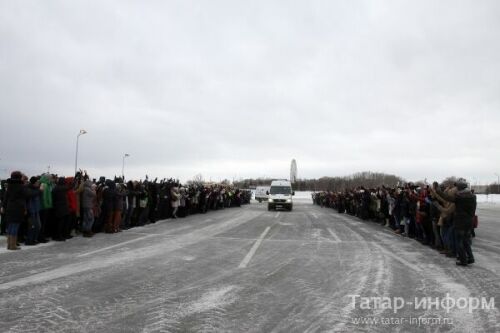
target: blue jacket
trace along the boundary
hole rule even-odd
[[[39,194],[37,194],[31,197],[27,200],[27,210],[30,215],[35,215],[39,213],[41,209],[41,193]],[[35,188],[30,188],[34,191],[35,191],[39,190]]]

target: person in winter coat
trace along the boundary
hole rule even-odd
[[[24,221],[27,209],[26,202],[32,197],[39,194],[39,190],[32,190],[26,186],[23,181],[23,177],[22,173],[18,171],[11,172],[11,176],[7,181],[7,188],[1,209],[7,223],[7,250],[16,250],[20,249],[17,245],[18,230],[21,223]]]
[[[138,187],[137,204],[137,225],[139,226],[143,226],[148,223],[149,212],[150,204],[150,198],[149,194],[147,190],[147,182],[143,183],[145,184],[139,184]]]
[[[180,193],[179,202],[179,209],[177,213],[178,216],[182,217],[186,217],[187,213],[187,193],[186,188],[181,186],[179,189],[179,195]]]
[[[38,243],[44,243],[48,242],[47,236],[50,234],[51,226],[49,221],[52,214],[53,205],[52,198],[52,191],[54,186],[52,176],[48,174],[43,174],[40,178],[39,182],[43,188],[41,195],[41,201],[40,220],[41,224],[40,231],[38,237]]]
[[[236,207],[241,207],[241,192],[238,188],[235,193],[235,203]]]
[[[391,191],[390,191],[386,193],[386,199],[388,206],[388,212],[389,226],[393,229],[395,229],[395,220],[394,215],[395,211],[396,201],[394,197],[394,193]]]
[[[401,191],[399,195],[399,199],[398,200],[399,204],[399,208],[400,224],[399,222],[400,229],[395,233],[400,233],[404,236],[409,236],[410,218],[410,212],[409,208],[410,204],[410,201],[406,192],[407,191]]]
[[[148,197],[148,206],[149,210],[148,215],[148,219],[151,223],[155,223],[157,221],[157,217],[158,195],[158,191],[157,180],[156,178],[153,182],[149,182],[147,185]]]
[[[68,200],[69,213],[68,218],[68,222],[64,230],[64,238],[69,239],[73,237],[71,234],[74,228],[76,230],[77,222],[77,197],[76,192],[74,188],[75,179],[72,177],[67,177],[65,181],[68,188],[67,194]]]
[[[177,212],[179,208],[181,195],[177,186],[173,186],[171,189],[170,198],[171,196],[171,205],[173,210],[172,212],[172,216],[173,218],[177,218]]]
[[[416,220],[416,239],[425,245],[433,244],[433,237],[431,221],[430,216],[430,207],[426,200],[428,195],[426,190],[422,189],[419,193],[417,199]]]
[[[434,248],[441,252],[443,249],[443,243],[441,235],[441,228],[439,225],[439,221],[441,213],[440,212],[438,208],[432,204],[432,199],[433,198],[429,197],[425,200],[427,200],[430,207],[430,215],[432,227],[432,231],[434,236]]]
[[[80,204],[82,209],[82,232],[84,237],[93,237],[92,228],[94,221],[95,216],[94,213],[94,207],[96,204],[96,198],[97,196],[95,191],[93,188],[93,184],[91,180],[86,180],[83,184],[83,190],[81,193],[81,200]]]
[[[0,191],[0,206],[3,201],[5,196],[5,194],[7,185],[7,181],[6,180],[2,180],[0,183],[1,186]],[[1,213],[0,216],[0,224],[1,222],[0,231],[0,235],[6,235],[6,224],[5,217],[3,213]]]
[[[58,241],[65,241],[65,232],[69,226],[69,215],[70,213],[69,208],[68,197],[67,193],[69,189],[65,182],[65,178],[61,177],[57,180],[57,184],[54,188],[52,192],[54,210],[55,220],[56,220],[53,237],[53,240]]]
[[[415,237],[416,231],[416,224],[417,204],[418,198],[411,189],[407,189],[406,191],[409,202],[408,207],[409,216],[409,220],[408,237],[413,238]]]
[[[121,228],[123,230],[129,229],[131,226],[133,213],[135,208],[136,203],[135,196],[134,185],[132,181],[128,181],[126,187],[127,185],[126,192],[126,201],[124,219],[123,217]]]
[[[123,184],[119,184],[116,188],[113,206],[113,221],[112,232],[119,232],[122,230],[120,229],[122,213],[124,209],[124,205],[126,196],[126,192],[125,188]]]
[[[106,233],[113,233],[113,209],[115,201],[116,191],[116,186],[113,181],[108,179],[105,183],[105,187],[103,190],[103,195],[102,210],[101,214],[103,215],[104,227]]]
[[[134,185],[134,197],[133,195],[134,203],[134,208],[132,213],[131,222],[131,226],[139,226],[141,222],[141,221],[140,217],[143,215],[143,211],[147,205],[147,198],[145,194],[141,183],[135,180]]]
[[[96,205],[94,211],[94,219],[93,232],[102,232],[105,224],[105,214],[103,211],[104,192],[106,188],[106,181],[105,177],[100,177],[96,185]]]
[[[200,186],[199,191],[200,191],[199,198],[199,209],[201,213],[206,214],[209,203],[208,204],[209,196],[209,190],[203,186]]]
[[[455,210],[455,203],[446,201],[441,198],[441,201],[437,203],[433,202],[433,207],[437,208],[440,212],[440,216],[438,220],[438,225],[440,229],[440,234],[443,241],[443,251],[440,252],[449,257],[456,257],[455,235],[453,223],[453,218]],[[450,196],[455,196],[457,191],[456,187],[448,187],[445,191],[446,194]],[[435,197],[435,192],[431,192],[432,197],[440,201],[440,198]]]
[[[75,228],[77,228],[77,230],[81,230],[82,217],[81,215],[82,211],[81,204],[81,195],[84,189],[84,182],[89,179],[89,177],[86,171],[84,171],[83,175],[81,171],[78,171],[75,176],[75,180],[73,188],[75,193],[76,215],[76,219]]]
[[[40,183],[38,177],[31,177],[29,187],[32,193],[37,193],[32,196],[27,200],[28,222],[27,239],[26,237],[25,245],[36,245],[38,242],[38,236],[40,231],[41,225],[40,217],[41,203],[41,198]]]
[[[393,219],[394,221],[394,229],[396,233],[400,233],[401,231],[401,224],[402,220],[401,207],[402,198],[399,190],[395,190],[393,195],[394,199]]]
[[[438,198],[455,203],[454,223],[456,248],[458,257],[457,265],[465,266],[474,263],[475,260],[471,248],[471,231],[473,227],[473,219],[475,215],[477,204],[476,196],[469,189],[465,180],[461,179],[456,183],[457,192],[455,196],[451,196],[439,190],[437,183],[434,183],[433,192]]]
[[[169,189],[165,183],[161,183],[161,186],[159,190],[158,197],[159,195],[158,212],[158,217],[161,219],[165,219],[169,217],[169,212],[171,208],[170,206],[169,193],[170,193]]]

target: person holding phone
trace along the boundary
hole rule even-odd
[[[456,249],[458,258],[456,265],[465,266],[474,263],[475,261],[471,247],[471,233],[473,226],[473,219],[475,215],[477,204],[476,196],[470,190],[465,179],[460,179],[455,183],[456,191],[455,195],[450,195],[439,190],[438,183],[434,182],[431,191],[438,199],[454,203],[455,205],[454,221]],[[439,205],[437,202],[435,205]]]

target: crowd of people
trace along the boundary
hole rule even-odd
[[[135,181],[124,182],[121,178],[109,179],[91,179],[86,172],[77,172],[74,177],[62,177],[51,174],[28,177],[19,171],[13,171],[9,179],[1,182],[0,198],[1,202],[1,235],[7,235],[7,249],[12,250],[20,249],[20,243],[30,246],[51,241],[64,241],[80,234],[85,237],[90,237],[99,232],[113,233],[169,218],[181,218],[193,214],[232,207],[239,207],[250,202],[252,192],[239,189],[227,184],[214,184],[192,183],[183,186],[178,180],[171,179]]]
[[[314,204],[335,209],[340,213],[346,213],[360,218],[364,220],[371,220],[393,229],[395,234],[415,239],[425,245],[432,247],[448,257],[457,259],[456,264],[464,266],[471,264],[475,261],[471,247],[474,230],[477,226],[476,205],[476,196],[463,178],[453,184],[441,185],[435,182],[432,186],[425,185],[419,186],[410,183],[401,187],[388,188],[384,186],[370,189],[360,187],[339,192],[326,191],[313,193],[312,197]]]

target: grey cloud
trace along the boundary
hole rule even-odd
[[[379,1],[257,2],[131,1],[45,1],[4,1],[0,5],[0,107],[2,118],[0,169],[22,168],[30,172],[43,171],[48,164],[66,174],[72,171],[76,135],[81,127],[90,132],[81,138],[80,165],[99,174],[121,170],[121,155],[131,153],[126,165],[131,177],[142,177],[147,173],[187,179],[198,173],[217,178],[264,176],[286,177],[290,159],[298,159],[300,177],[347,174],[363,170],[386,171],[412,179],[439,178],[452,174],[493,182],[499,163],[499,125],[500,23],[497,18],[500,7],[497,1],[418,1],[385,2]]]

